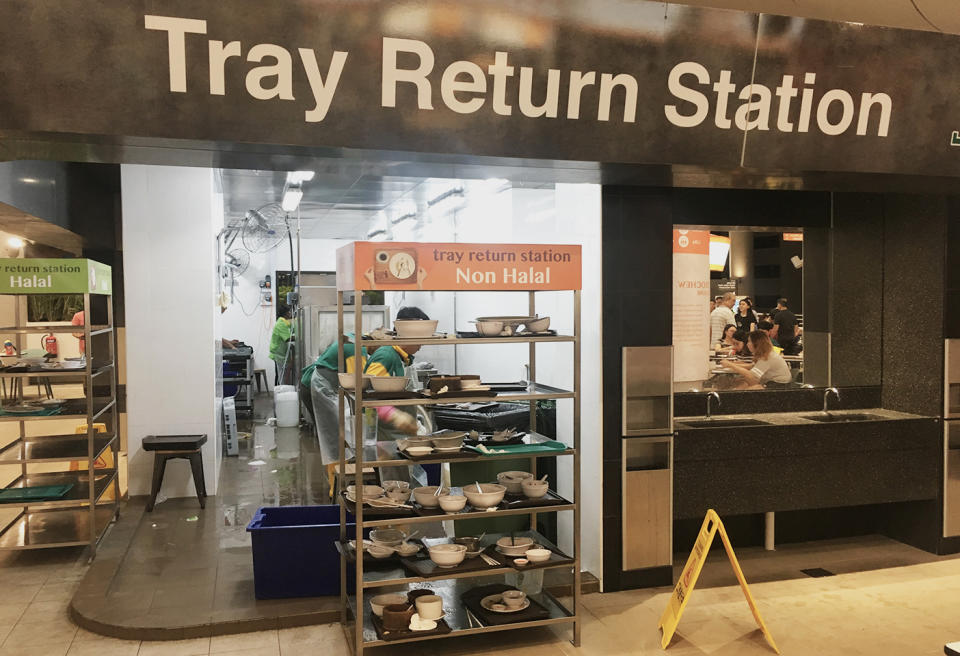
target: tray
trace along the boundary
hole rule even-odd
[[[514,557],[505,555],[493,548],[486,552],[499,563],[504,566],[511,567],[519,571],[523,571],[568,564],[575,564],[575,559],[561,552],[554,548],[551,549],[552,553],[549,560],[537,563],[531,563],[521,566],[515,565],[514,561],[519,558],[523,558],[523,556]],[[552,548],[546,545],[541,545],[545,548]]]
[[[549,611],[533,598],[529,597],[530,606],[522,611],[511,613],[496,613],[488,611],[481,606],[480,602],[484,597],[494,594],[500,594],[508,590],[515,590],[516,588],[501,584],[492,584],[472,589],[462,595],[461,599],[464,604],[474,615],[480,621],[486,626],[526,622],[548,619],[550,615]]]
[[[499,561],[495,566],[487,563],[479,556],[466,559],[457,566],[449,568],[441,568],[428,558],[401,558],[400,561],[404,568],[413,575],[426,579],[442,578],[448,578],[453,574],[469,572],[480,572],[499,568],[501,565]],[[492,550],[488,547],[482,551],[490,556]]]
[[[532,444],[523,443],[510,445],[488,445],[484,444],[487,448],[498,452],[488,454],[484,454],[478,450],[476,452],[482,455],[497,456],[495,455],[524,455],[537,454],[548,455],[551,453],[561,453],[567,449],[566,445],[560,441],[548,441]],[[477,446],[470,446],[469,448],[476,450]]]
[[[365,518],[389,519],[400,518],[404,518],[417,516],[413,508],[406,509],[404,508],[377,508],[369,506],[365,506],[363,510],[363,514]],[[346,496],[346,492],[344,490],[341,494],[341,503],[343,503],[349,512],[355,515],[356,511],[355,503],[349,500]]]
[[[504,392],[526,392],[530,391],[530,386],[528,383],[520,382],[502,382],[498,383],[494,382],[495,383],[483,383],[498,393]]]
[[[513,509],[559,505],[571,505],[571,502],[555,493],[554,491],[548,490],[546,495],[537,499],[528,498],[522,495],[515,495],[507,494],[498,506],[501,508],[507,510]]]
[[[388,631],[383,627],[382,620],[379,616],[371,613],[371,621],[379,639],[386,641],[398,640],[416,637],[420,637],[438,635],[445,635],[451,633],[451,629],[444,619],[437,620],[437,627],[429,631],[412,631],[409,628],[395,631]]]
[[[366,389],[363,394],[363,398],[366,400],[390,400],[413,399],[423,398],[420,393],[411,391],[389,392],[366,391]],[[352,392],[352,390],[347,391]]]
[[[4,490],[0,490],[0,504],[5,503],[12,503],[32,501],[56,500],[63,497],[75,486],[71,484],[10,488]]]
[[[364,551],[363,558],[364,569],[374,569],[382,565],[388,568],[395,568],[400,561],[401,557],[395,552],[388,557],[380,559],[376,558]],[[354,550],[350,547],[348,543],[337,541],[336,545],[339,551],[343,553],[348,563],[352,564],[356,564],[356,555]]]
[[[421,456],[414,456],[410,455],[404,450],[398,449],[397,452],[400,456],[412,461],[416,461],[443,458],[446,459],[477,459],[478,453],[471,449],[462,448],[458,451],[440,452],[434,452]]]
[[[450,391],[440,394],[435,394],[429,395],[423,393],[422,398],[439,399],[470,398],[478,397],[476,398],[495,397],[498,395],[498,391],[491,389],[487,390],[474,390]]]
[[[519,432],[514,436],[507,440],[499,441],[493,441],[490,439],[494,433],[481,433],[479,439],[473,439],[468,436],[463,443],[467,445],[477,445],[482,444],[490,448],[518,444],[524,444],[523,439],[527,436],[527,432]]]

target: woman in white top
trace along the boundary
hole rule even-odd
[[[728,360],[721,361],[721,365],[738,373],[742,378],[738,387],[742,389],[761,389],[769,385],[773,387],[787,384],[793,381],[789,367],[781,355],[775,351],[767,334],[759,330],[754,330],[748,336],[748,344],[753,357],[753,367],[749,368]]]

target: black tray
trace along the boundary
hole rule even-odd
[[[457,566],[449,568],[442,568],[436,565],[429,557],[423,558],[410,557],[401,558],[400,561],[404,568],[413,575],[426,579],[441,579],[448,578],[453,574],[469,572],[481,572],[496,569],[502,566],[499,562],[495,565],[488,564],[479,555],[473,558],[467,558]],[[491,548],[486,548],[483,553],[489,552]]]
[[[472,589],[462,595],[461,599],[466,607],[484,624],[490,626],[542,620],[550,617],[549,611],[534,599],[529,597],[530,606],[524,610],[513,613],[493,613],[483,608],[480,603],[484,597],[494,594],[499,594],[508,590],[515,590],[516,588],[501,584],[493,584]]]
[[[550,330],[533,333],[529,333],[525,331],[505,336],[501,335],[482,335],[476,331],[456,331],[456,337],[465,339],[476,338],[516,337],[531,336],[556,336],[557,332],[553,329],[548,329]]]
[[[417,516],[413,508],[406,509],[402,508],[375,508],[367,505],[363,510],[363,514],[365,518],[389,519],[397,519]],[[341,503],[345,504],[348,511],[352,514],[356,515],[356,510],[355,503],[346,498],[346,491],[341,492]]]
[[[469,437],[465,438],[464,443],[475,446],[482,444],[486,446],[502,446],[514,444],[519,444],[523,443],[523,439],[528,435],[526,432],[519,432],[514,436],[507,440],[497,441],[493,441],[492,438],[493,433],[480,433],[480,439],[473,439]]]
[[[434,394],[430,395],[424,394],[420,398],[435,399],[441,400],[446,399],[466,398],[477,397],[483,398],[488,397],[496,397],[499,393],[495,390],[492,389],[488,390],[466,390],[450,391],[440,394]]]
[[[498,393],[515,392],[527,392],[530,390],[530,386],[526,383],[522,382],[492,382],[488,383],[482,383]]]
[[[422,396],[419,392],[407,391],[393,392],[364,391],[363,396],[364,400],[391,400],[414,399],[422,398]]]
[[[515,495],[507,494],[498,507],[507,510],[521,508],[561,505],[571,505],[571,502],[560,496],[551,490],[548,490],[546,495],[537,499],[528,498],[522,495]]]
[[[516,565],[514,561],[525,556],[508,556],[499,552],[495,547],[488,550],[488,554],[502,565],[522,571],[575,563],[575,559],[555,549],[551,549],[552,552],[550,559],[546,561],[535,563],[529,562],[525,565]],[[543,545],[544,548],[550,549],[548,545]]]
[[[407,459],[413,461],[436,459],[440,458],[449,459],[474,459],[482,457],[475,451],[461,447],[460,451],[452,452],[435,452],[420,456],[415,456],[409,455],[405,450],[397,449],[398,454]]]
[[[444,619],[437,620],[437,627],[429,631],[413,631],[408,628],[394,631],[387,631],[383,626],[381,618],[375,614],[371,613],[371,617],[372,623],[379,639],[386,641],[398,640],[410,638],[437,635],[445,635],[451,633],[451,629]]]

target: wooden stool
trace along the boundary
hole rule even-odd
[[[205,508],[206,492],[202,460],[201,447],[207,440],[207,434],[199,435],[182,435],[148,436],[143,439],[142,448],[146,451],[154,451],[154,466],[151,497],[146,508],[146,512],[152,512],[158,495],[160,491],[167,461],[172,459],[183,458],[190,461],[194,483],[201,508]]]
[[[265,369],[254,369],[254,378],[256,385],[257,391],[258,393],[262,391],[261,382],[262,380],[263,388],[268,388]]]

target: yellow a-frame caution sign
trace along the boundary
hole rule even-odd
[[[692,552],[688,559],[666,608],[660,619],[658,626],[663,631],[661,645],[663,649],[667,648],[675,632],[684,609],[695,586],[715,536],[719,533],[727,554],[751,611],[767,642],[776,653],[780,652],[760,615],[719,516],[714,510],[710,509],[706,515]]]

